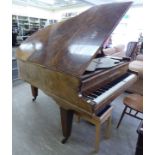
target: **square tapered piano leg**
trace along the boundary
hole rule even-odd
[[[66,142],[70,136],[71,134],[72,127],[72,123],[73,119],[74,111],[70,110],[67,110],[61,107],[60,106],[61,121],[62,126],[62,130],[64,138],[62,141],[63,144],[66,143]]]
[[[35,101],[38,95],[38,88],[32,85],[31,86],[31,90],[33,98],[32,101]]]

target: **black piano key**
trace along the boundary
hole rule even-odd
[[[114,86],[118,83],[120,82],[128,76],[129,76],[129,73],[128,73],[126,74],[125,74],[115,80],[110,83],[106,84],[105,86],[98,89],[87,96],[88,98],[92,100],[104,93]]]
[[[88,95],[91,96],[95,98],[99,96],[93,93],[92,93]]]
[[[106,87],[107,86],[103,87],[102,88],[101,87],[102,91],[106,91],[110,89],[111,87],[110,86]]]
[[[97,89],[96,92],[101,93],[103,92],[99,89]]]
[[[102,91],[106,91],[111,87],[102,87],[102,89],[101,87]]]
[[[98,95],[102,94],[103,92],[98,90],[97,89],[94,93]]]
[[[98,96],[102,93],[99,93],[95,91],[95,92],[92,93],[97,96]]]
[[[95,98],[91,96],[86,96],[86,98],[93,100]]]
[[[111,84],[106,84],[105,86],[100,89],[106,89],[104,90],[108,89],[107,90],[111,87]]]
[[[101,88],[99,89],[103,92],[102,93],[106,91],[105,89],[101,89]]]
[[[124,79],[130,75],[130,73],[127,73],[123,75],[110,83],[101,88],[102,89],[107,88],[105,89],[109,88],[109,89],[116,85],[116,84],[120,82]]]
[[[102,90],[102,94],[106,91],[108,91],[103,89]]]
[[[97,97],[99,96],[97,93],[94,92],[92,93],[91,94]]]
[[[102,89],[101,88],[97,89],[102,92]]]
[[[113,86],[117,84],[117,83],[121,81],[122,80],[116,80],[112,82],[111,85]]]

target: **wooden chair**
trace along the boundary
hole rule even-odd
[[[142,96],[138,94],[132,94],[128,95],[128,96],[124,98],[123,102],[125,106],[124,110],[123,111],[119,121],[117,125],[117,129],[118,128],[124,116],[124,114],[126,114],[138,119],[142,120],[142,118],[138,116],[137,117],[138,113],[143,113],[143,96]],[[134,114],[131,112],[134,111]],[[128,110],[129,108],[129,112]]]
[[[126,53],[126,57],[130,57],[132,61],[133,60],[135,59],[137,55],[138,48],[137,44],[138,46],[138,42],[129,42],[127,46]]]
[[[113,107],[111,106],[109,106],[109,107],[103,110],[100,114],[96,116],[97,115],[93,115],[91,118],[86,116],[87,115],[84,115],[76,114],[77,118],[77,121],[80,122],[80,119],[83,119],[95,125],[96,127],[96,135],[95,146],[95,150],[97,153],[99,149],[100,137],[100,130],[101,124],[105,123],[106,122],[107,124],[105,133],[104,137],[107,139],[110,138],[111,122],[112,114],[111,116]]]

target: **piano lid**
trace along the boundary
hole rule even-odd
[[[91,61],[96,55],[98,50],[101,46],[111,34],[117,25],[132,3],[133,2],[124,2],[122,3],[112,3],[103,5],[95,6],[77,16],[70,19],[64,22],[49,26],[47,28],[40,30],[34,34],[21,44],[17,52],[17,57],[26,61],[34,63],[45,67],[49,69],[53,69],[73,75],[79,77],[84,73],[87,67]]]

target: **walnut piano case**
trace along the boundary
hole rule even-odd
[[[103,5],[95,6],[77,16],[66,21],[49,26],[35,33],[21,44],[17,51],[17,56],[19,64],[20,73],[20,77],[31,85],[33,94],[35,100],[38,94],[37,95],[38,88],[44,91],[48,95],[52,97],[60,107],[63,136],[65,137],[64,142],[68,139],[71,133],[72,121],[73,114],[76,113],[83,115],[91,119],[92,117],[96,115],[121,93],[134,83],[137,78],[136,74],[130,73],[128,71],[128,64],[129,62],[123,59],[115,66],[110,68],[103,68],[97,69],[92,72],[85,71],[92,61],[98,54],[101,48],[102,44],[104,44],[130,6],[132,2],[126,2],[124,3],[114,3]]]

